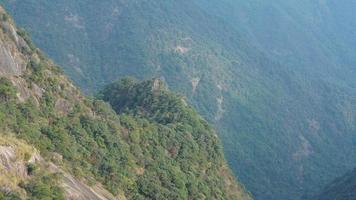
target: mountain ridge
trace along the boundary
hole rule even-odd
[[[335,178],[354,168],[356,164],[355,137],[356,106],[355,73],[355,39],[354,0],[337,1],[333,0],[313,1],[303,0],[275,1],[251,0],[233,0],[161,1],[157,0],[147,1],[140,0],[130,1],[60,1],[31,0],[15,1],[1,0],[21,25],[31,32],[35,42],[45,50],[50,56],[64,67],[64,71],[86,91],[97,90],[118,77],[133,76],[139,79],[150,79],[157,76],[167,83],[170,89],[187,97],[187,102],[194,106],[203,116],[217,128],[224,147],[225,155],[233,171],[252,193],[256,199],[303,199],[314,194]]]
[[[213,129],[188,105],[179,106],[178,111],[188,112],[187,116],[195,122],[196,127],[192,127],[182,120],[166,124],[150,122],[144,115],[116,114],[109,104],[97,99],[84,96],[63,73],[61,69],[45,56],[31,41],[26,32],[16,28],[10,16],[0,6],[0,97],[1,101],[0,106],[0,170],[9,173],[8,154],[17,163],[21,163],[22,175],[3,178],[0,174],[0,198],[11,199],[84,199],[88,198],[99,199],[184,199],[195,198],[218,199],[252,199],[242,185],[238,183],[227,166],[222,151],[221,145]],[[32,152],[39,152],[41,159],[37,162],[30,162]],[[29,150],[18,158],[14,152],[29,148],[37,150]],[[174,93],[166,91],[166,98],[177,99]],[[140,89],[148,95],[153,91]],[[196,133],[195,138],[188,136],[192,133]],[[171,113],[159,113],[164,116]],[[142,92],[140,98],[145,98]],[[140,88],[139,82],[136,88]]]

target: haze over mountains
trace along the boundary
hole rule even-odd
[[[326,186],[321,193],[315,197],[320,200],[332,200],[336,199],[341,200],[347,200],[356,199],[356,170],[352,170],[344,175],[340,177],[339,177]]]
[[[185,102],[183,97],[169,91],[164,83],[156,79],[140,82],[127,78],[109,85],[95,98],[84,97],[81,93],[53,62],[47,58],[43,54],[31,41],[27,33],[17,28],[12,19],[0,5],[0,199],[11,200],[27,199],[82,200],[171,199],[235,199],[250,200],[250,196],[241,184],[236,181],[224,158],[221,145],[215,132],[208,123],[199,116],[194,109]]]
[[[218,129],[230,167],[256,199],[272,200],[304,199],[315,194],[333,179],[356,167],[356,35],[356,2],[352,0],[319,0],[315,1],[301,0],[197,0],[193,1],[155,0],[105,0],[101,1],[87,0],[80,1],[12,0],[0,0],[20,25],[30,32],[34,40],[50,57],[63,66],[66,73],[87,93],[95,93],[106,84],[120,77],[133,76],[142,79],[161,77],[171,89],[184,94],[200,113]]]

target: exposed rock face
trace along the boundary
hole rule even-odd
[[[54,173],[59,173],[63,175],[62,178],[62,186],[65,191],[66,198],[70,200],[89,200],[87,199],[94,200],[113,200],[117,199],[109,192],[100,185],[95,185],[91,187],[90,187],[70,174],[66,172],[59,167],[52,163],[46,163],[42,162],[42,165],[47,165],[50,171]]]
[[[25,168],[18,162],[16,162],[16,152],[14,148],[10,146],[0,146],[0,167],[8,171],[12,171],[16,173],[17,175],[22,176],[26,176],[27,174]]]
[[[64,187],[66,193],[67,199],[72,200],[89,200],[87,199],[94,200],[115,200],[116,198],[106,190],[99,186],[94,186],[93,188],[89,187],[76,179],[74,177],[67,173],[65,173],[63,179],[63,189]]]
[[[27,99],[31,94],[28,85],[24,79],[20,77],[24,72],[26,70],[26,66],[30,55],[23,54],[22,50],[26,51],[30,50],[27,44],[22,37],[19,36],[12,22],[9,18],[5,20],[3,16],[7,16],[3,9],[0,7],[0,54],[0,77],[5,77],[11,80],[14,85],[18,91],[17,97],[21,102]]]
[[[0,145],[0,169],[5,170],[6,170],[8,178],[10,176],[14,176],[18,177],[23,180],[27,178],[28,178],[28,174],[26,165],[29,163],[36,163],[43,162],[43,159],[36,150],[28,146],[22,146],[26,144],[19,143],[17,144],[10,144],[11,142],[9,144],[5,145]],[[26,153],[29,157],[30,158],[26,158]],[[26,150],[22,150],[24,147]]]
[[[71,104],[66,100],[61,98],[57,100],[55,104],[55,108],[61,113],[64,114],[68,114],[71,109]]]
[[[193,78],[191,81],[192,87],[192,93],[194,94],[196,91],[199,85],[201,78],[199,77],[195,77],[197,78]]]
[[[218,121],[222,118],[225,111],[224,110],[223,105],[224,101],[224,97],[222,96],[220,97],[218,97],[217,100],[217,111],[215,116],[215,120]]]
[[[116,198],[109,192],[99,185],[97,185],[90,187],[52,163],[46,161],[42,158],[37,150],[18,140],[13,138],[7,137],[0,139],[0,190],[5,191],[21,190],[18,186],[19,182],[32,178],[27,172],[27,165],[30,163],[40,165],[42,169],[46,169],[52,173],[58,173],[62,174],[62,186],[65,191],[67,199],[72,200],[115,200]]]
[[[182,54],[184,54],[190,51],[190,49],[186,47],[181,46],[177,46],[175,49],[175,52]]]
[[[21,188],[18,187],[18,184],[22,181],[26,180],[28,177],[27,168],[26,164],[31,160],[35,160],[35,152],[31,152],[32,149],[28,146],[12,138],[6,137],[0,134],[0,190],[5,192],[16,191],[21,191]],[[24,160],[29,159],[28,162]]]
[[[19,52],[19,49],[23,49],[25,50],[29,48],[25,41],[18,34],[10,19],[3,19],[0,21],[1,27],[0,33],[1,32],[5,33],[0,35],[0,76],[20,76],[24,70],[26,66],[24,55]],[[4,10],[0,7],[0,16],[6,16]]]
[[[3,38],[0,38],[0,76],[4,76],[8,75],[19,76],[21,75],[25,67],[24,60],[20,56],[16,54],[16,51],[9,51],[9,50],[4,43]]]
[[[27,83],[24,79],[16,77],[11,77],[12,82],[15,87],[16,87],[18,92],[17,95],[18,98],[20,102],[23,102],[31,96],[31,90],[29,88]]]

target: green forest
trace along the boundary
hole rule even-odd
[[[15,34],[20,38],[12,37],[9,27],[14,26],[12,20],[0,10],[2,16],[0,24],[0,45],[6,48],[16,47],[15,52],[21,55],[16,62],[22,59],[28,64],[20,76],[1,71],[0,86],[0,131],[4,144],[11,143],[7,138],[23,141],[37,149],[45,160],[58,166],[90,185],[101,183],[110,193],[119,198],[134,199],[250,199],[249,195],[235,179],[225,161],[221,144],[214,129],[187,104],[182,96],[169,91],[164,83],[157,79],[139,82],[129,78],[125,78],[107,86],[95,97],[86,97],[64,76],[61,70],[38,49],[32,44],[26,33],[19,29]],[[65,192],[60,183],[63,176],[59,173],[53,173],[48,168],[36,163],[29,163],[26,170],[29,177],[19,183],[14,191],[1,191],[0,199],[65,199]],[[24,153],[24,160],[30,160],[28,153]],[[26,43],[20,44],[21,38]]]
[[[241,185],[233,192],[226,192],[223,184],[236,178],[256,200],[302,200],[310,198],[323,191],[337,191],[327,187],[335,178],[343,176],[356,167],[356,28],[356,1],[352,0],[193,0],[129,0],[65,0],[59,1],[37,0],[0,0],[0,3],[23,29],[15,30],[28,44],[18,48],[25,56],[26,74],[7,76],[2,82],[3,87],[4,112],[1,116],[6,132],[17,135],[50,157],[53,151],[63,154],[66,168],[79,177],[91,177],[104,184],[105,188],[118,195],[138,195],[148,199],[147,194],[188,196],[201,195],[207,198],[213,194],[218,198],[244,190]],[[217,179],[223,171],[228,177],[225,182]],[[155,169],[159,166],[165,166],[164,175]],[[143,168],[150,178],[142,180]],[[11,20],[10,15],[2,15],[1,20]],[[28,56],[39,50],[35,47],[42,49],[35,57]],[[183,158],[193,161],[188,167]],[[157,179],[159,184],[147,187]],[[6,26],[2,26],[9,33],[13,32]],[[209,167],[211,158],[216,165]],[[17,87],[13,91],[11,83]]]

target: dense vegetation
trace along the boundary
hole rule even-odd
[[[72,173],[80,177],[93,176],[97,180],[105,184],[112,193],[117,194],[121,192],[131,199],[185,199],[189,198],[198,199],[204,198],[219,199],[234,199],[236,194],[227,192],[231,189],[225,188],[226,181],[224,177],[229,178],[230,172],[224,162],[219,142],[216,135],[206,122],[201,119],[193,110],[184,105],[181,99],[169,93],[161,94],[156,98],[152,98],[151,90],[145,86],[152,82],[146,82],[141,85],[137,84],[135,88],[141,91],[128,97],[129,101],[139,107],[147,105],[140,103],[146,102],[153,106],[149,111],[154,113],[154,117],[139,114],[137,109],[124,109],[129,113],[116,116],[105,103],[96,100],[87,102],[98,116],[91,116],[86,113],[84,105],[76,104],[72,111],[66,116],[58,114],[54,107],[55,103],[53,96],[48,93],[40,104],[45,106],[40,110],[36,110],[36,105],[30,102],[19,104],[14,101],[8,101],[0,106],[0,114],[7,117],[1,118],[1,129],[14,131],[19,138],[25,139],[38,148],[43,155],[51,155],[51,152],[59,152],[66,161],[65,163]],[[35,185],[26,187],[30,194],[36,194],[48,189],[40,185]],[[36,179],[32,184],[43,184]],[[114,95],[124,95],[114,91]],[[130,98],[138,98],[136,102]]]
[[[189,194],[199,191],[209,191],[210,189],[198,186],[203,183],[195,182],[189,182],[196,176],[204,176],[204,174],[220,174],[229,173],[220,159],[222,152],[219,148],[219,144],[217,136],[209,126],[202,118],[198,117],[194,110],[187,105],[183,98],[168,91],[164,83],[156,79],[140,83],[132,79],[127,78],[107,86],[98,96],[104,100],[110,102],[115,111],[123,116],[132,116],[136,118],[149,119],[143,121],[144,126],[148,126],[150,123],[156,126],[156,130],[159,134],[154,134],[152,140],[164,147],[155,151],[145,140],[149,139],[136,133],[130,136],[131,142],[135,143],[133,147],[137,150],[141,148],[147,149],[142,153],[140,152],[135,156],[141,159],[150,155],[157,154],[154,159],[167,156],[174,160],[168,163],[163,160],[159,161],[159,165],[155,166],[155,180],[150,180],[151,182],[160,183],[159,177],[163,170],[173,167],[171,162],[176,163],[180,166],[180,169],[174,168],[172,172],[177,173],[175,179],[179,178],[182,184],[188,187]],[[217,177],[212,177],[207,180],[210,185],[219,185],[224,183]],[[217,192],[208,192],[205,198],[219,199],[220,197],[215,194]],[[203,198],[203,196],[191,196],[192,199],[198,199]],[[183,177],[179,177],[181,173],[190,175]],[[147,187],[148,190],[154,190],[154,188]],[[215,164],[208,160],[215,160]],[[187,193],[182,190],[182,194]],[[179,198],[171,196],[170,198]],[[131,128],[133,124],[128,126]]]
[[[238,184],[226,164],[219,141],[214,131],[192,108],[185,104],[181,97],[167,90],[162,82],[155,80],[140,83],[125,79],[107,87],[99,96],[111,103],[117,112],[113,111],[110,105],[101,100],[84,97],[51,61],[32,45],[28,39],[23,39],[28,44],[23,44],[24,49],[11,48],[11,52],[22,55],[14,61],[20,63],[20,59],[24,59],[27,65],[25,70],[19,77],[3,71],[7,66],[0,65],[0,129],[1,137],[12,135],[34,146],[45,159],[54,163],[89,184],[101,183],[113,194],[119,198],[136,199],[251,199],[242,186]],[[47,174],[36,170],[36,166],[29,165],[28,172],[32,178],[19,186],[26,191],[28,199],[64,199],[64,194],[57,181],[60,181],[60,175]],[[19,47],[18,37],[27,35],[20,31],[11,35],[5,27],[11,27],[13,22],[6,19],[0,22],[0,43],[2,48]],[[16,195],[3,190],[0,184],[0,198],[17,199]],[[0,15],[5,15],[0,6]],[[138,111],[146,107],[143,113]],[[126,93],[130,87],[130,95]],[[64,158],[58,160],[58,155]]]
[[[356,199],[356,170],[352,170],[354,171],[349,172],[343,176],[338,178],[334,180],[324,188],[322,192],[321,191],[319,195],[316,195],[314,199],[323,200],[349,200]]]
[[[36,43],[52,58],[63,66],[66,73],[82,88],[87,92],[97,93],[103,86],[121,77],[129,75],[142,79],[160,77],[172,90],[182,93],[187,99],[206,119],[215,124],[224,147],[226,157],[232,169],[257,199],[270,200],[303,199],[321,189],[327,183],[356,166],[355,130],[356,118],[356,70],[355,11],[355,0],[325,0],[321,1],[299,0],[197,0],[193,1],[155,0],[106,0],[98,1],[90,0],[74,1],[24,0],[20,1],[0,0],[14,16],[32,35]],[[156,115],[119,100],[111,100],[116,111],[130,116],[142,113],[154,121]],[[137,110],[129,112],[116,108],[116,104]],[[159,120],[171,120],[171,114]]]

